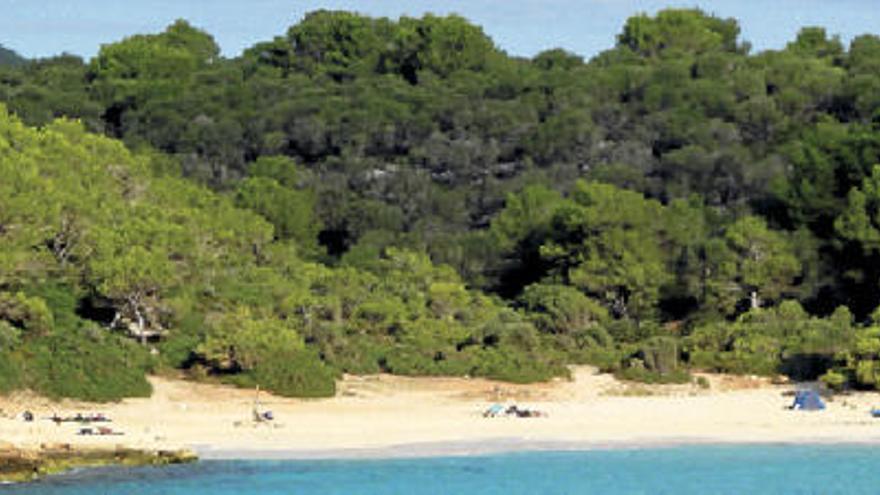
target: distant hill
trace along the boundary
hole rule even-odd
[[[6,48],[0,45],[0,66],[9,65],[20,65],[26,62],[26,59],[14,51]]]

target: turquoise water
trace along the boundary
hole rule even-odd
[[[194,465],[131,469],[113,468],[94,470],[58,477],[37,484],[0,487],[0,494],[92,495],[99,494],[153,495],[338,494],[453,494],[457,495],[572,494],[875,494],[880,493],[880,448],[845,446],[690,446],[669,448],[520,453],[484,456],[381,460],[295,461],[206,461]]]

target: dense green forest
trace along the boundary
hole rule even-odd
[[[108,399],[150,393],[144,373],[175,369],[243,385],[258,384],[287,395],[330,395],[341,372],[487,376],[517,382],[565,376],[567,363],[591,363],[629,378],[650,381],[687,381],[689,369],[820,378],[834,388],[874,388],[880,374],[880,227],[880,36],[860,35],[847,46],[818,27],[806,27],[783,49],[752,54],[735,21],[692,10],[669,10],[628,19],[612,48],[587,61],[564,50],[549,50],[529,59],[507,56],[478,27],[457,16],[380,19],[345,12],[315,11],[277,38],[257,44],[235,58],[222,57],[212,36],[179,20],[159,34],[138,35],[105,45],[89,62],[70,55],[0,66],[0,391],[27,386],[54,396]]]

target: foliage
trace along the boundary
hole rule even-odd
[[[252,371],[233,376],[229,380],[237,385],[251,387],[255,385],[261,385],[279,395],[294,397],[329,397],[334,395],[336,390],[335,384],[336,372],[312,354],[304,351],[294,352],[287,350],[273,350],[264,356],[260,363],[256,365]]]
[[[677,53],[700,53],[711,50],[724,50],[733,51],[737,49],[738,23],[733,19],[725,20],[707,16],[698,10],[678,10],[670,9],[659,12],[654,19],[643,14],[628,19],[619,38],[620,44],[647,56],[662,54],[666,55],[670,52]]]
[[[261,385],[288,395],[330,395],[339,372],[465,375],[529,381],[567,374],[565,364],[587,362],[643,380],[683,380],[688,367],[824,379],[833,387],[876,387],[880,368],[872,311],[880,305],[880,75],[880,37],[867,34],[846,45],[820,27],[805,27],[784,49],[751,54],[736,22],[692,9],[669,9],[628,19],[613,47],[588,61],[562,50],[548,50],[530,59],[507,56],[477,27],[457,15],[388,19],[337,11],[313,11],[279,37],[258,43],[237,57],[222,57],[212,36],[179,19],[158,34],[138,34],[106,45],[89,61],[66,55],[0,67],[0,261],[0,390],[31,386],[53,395],[111,399],[149,391],[143,374],[154,366],[195,367],[242,385]],[[154,359],[124,337],[133,335],[160,354]]]
[[[585,296],[575,288],[564,285],[533,284],[527,287],[520,299],[525,309],[531,316],[537,328],[545,332],[552,333],[574,334],[599,325],[608,318],[608,313],[601,305]],[[607,344],[606,341],[599,344]]]
[[[238,384],[258,384],[285,395],[324,396],[333,393],[339,371],[485,375],[520,381],[540,380],[566,372],[560,359],[545,349],[536,329],[523,317],[507,309],[499,301],[468,290],[454,269],[434,264],[423,252],[387,247],[377,259],[365,259],[361,266],[330,267],[300,258],[301,248],[316,236],[307,193],[281,187],[297,179],[285,160],[261,160],[255,167],[262,176],[249,179],[228,196],[161,173],[149,163],[153,156],[131,154],[113,141],[89,134],[74,123],[59,121],[42,130],[30,129],[3,113],[0,145],[8,181],[4,182],[2,257],[5,266],[0,297],[0,345],[8,360],[4,389],[26,385],[53,397],[70,396],[98,401],[150,393],[143,374],[157,365],[144,349],[123,337],[131,334],[145,344],[158,336],[159,361],[168,367],[206,366],[208,371]],[[277,197],[248,189],[254,187],[278,191]],[[287,207],[300,205],[302,210],[288,213]],[[295,222],[285,220],[287,214],[299,215]]]
[[[23,382],[21,368],[21,363],[17,361],[18,358],[7,350],[5,349],[0,352],[0,393],[6,394],[15,390],[23,387]],[[4,330],[0,327],[0,333]]]
[[[681,384],[691,382],[691,375],[685,370],[678,370],[667,373],[660,373],[637,367],[626,367],[615,373],[615,376],[620,379],[650,384]]]
[[[146,352],[130,342],[121,341],[119,337],[102,335],[97,329],[84,328],[78,331],[63,332],[28,344],[21,349],[24,383],[30,388],[51,398],[68,397],[91,401],[110,401],[128,397],[138,397],[149,396],[152,390],[150,384],[146,381],[145,374],[151,367],[150,359]]]
[[[815,379],[830,369],[836,356],[854,345],[857,330],[853,328],[851,315],[845,307],[840,307],[830,318],[822,319],[809,316],[797,302],[787,301],[772,309],[755,309],[743,315],[734,323],[719,323],[702,326],[696,329],[685,341],[691,364],[699,368],[728,372],[770,375],[784,373],[799,379]]]

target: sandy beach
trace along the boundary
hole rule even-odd
[[[260,393],[261,409],[273,411],[274,421],[256,424],[251,418],[255,391],[165,378],[151,378],[155,393],[148,399],[129,399],[115,404],[93,404],[68,401],[54,402],[25,393],[0,398],[0,440],[25,449],[48,444],[69,444],[74,447],[121,446],[142,449],[193,449],[206,458],[286,458],[469,454],[500,450],[585,448],[690,443],[826,442],[845,443],[880,442],[880,419],[873,419],[867,411],[880,401],[880,393],[862,393],[836,397],[823,412],[788,411],[793,385],[772,385],[766,379],[708,375],[709,389],[694,385],[652,386],[620,382],[587,366],[573,369],[573,380],[534,385],[517,385],[465,378],[412,378],[385,376],[344,377],[335,398],[314,400],[288,399]],[[48,419],[54,412],[62,416],[99,411],[113,419],[112,428],[125,434],[120,436],[77,436],[78,425],[70,422],[57,425]],[[512,404],[546,413],[546,417],[530,418],[502,417],[486,418],[481,415],[492,403]],[[36,421],[26,422],[14,417],[26,409],[35,413]]]

